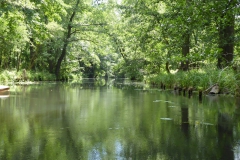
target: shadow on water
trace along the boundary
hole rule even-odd
[[[182,104],[181,107],[181,127],[182,131],[188,140],[189,136],[189,115],[188,106],[186,104]]]
[[[220,155],[222,156],[219,156],[219,159],[224,160],[228,159],[229,160],[234,160],[233,143],[233,124],[232,117],[225,113],[219,113],[218,116],[218,122],[217,126],[218,130],[218,143],[217,147],[219,147],[220,154],[221,153],[225,153]],[[225,143],[222,143],[223,142]]]

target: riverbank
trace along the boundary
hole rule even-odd
[[[151,85],[159,87],[163,89],[173,89],[177,90],[178,89],[182,90],[185,89],[187,90],[191,88],[192,90],[197,91],[206,91],[207,89],[215,84],[218,84],[220,91],[221,94],[231,94],[239,97],[240,95],[240,76],[237,72],[230,68],[227,68],[220,70],[213,68],[208,67],[208,68],[199,69],[195,69],[188,71],[182,72],[184,71],[179,71],[175,73],[164,73],[156,74],[145,77],[145,81]]]
[[[48,72],[38,71],[28,71],[24,69],[19,71],[13,70],[4,70],[0,72],[0,81],[1,83],[18,82],[26,82],[43,81],[56,81],[56,77],[55,74],[52,74]],[[78,80],[82,78],[80,74],[70,74],[62,77],[63,82],[64,81],[73,80],[79,81]]]
[[[231,94],[240,97],[240,74],[239,74],[231,68],[227,68],[220,70],[213,67],[208,67],[200,69],[193,69],[185,72],[181,71],[169,73],[163,72],[159,74],[152,74],[144,77],[144,81],[149,84],[162,89],[168,89],[188,91],[189,89],[192,91],[200,91],[204,92],[205,91],[215,84],[218,84],[220,90],[220,94]],[[3,84],[14,82],[14,83],[42,81],[56,81],[55,75],[47,72],[34,72],[23,70],[17,72],[16,70],[5,70],[0,73],[0,82]],[[65,81],[71,80],[72,81],[81,81],[82,77],[81,74],[71,74],[64,77]]]

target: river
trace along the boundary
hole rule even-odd
[[[179,95],[171,91],[164,91],[156,88],[152,88],[139,83],[112,80],[107,82],[103,80],[99,81],[89,80],[85,80],[81,83],[40,83],[24,85],[13,85],[9,92],[0,93],[0,159],[7,160],[33,160],[37,159],[56,160],[76,160],[80,159],[87,160],[154,160],[158,159],[165,160],[193,160],[197,159],[202,160],[235,160],[240,159],[240,100],[229,95],[203,96],[203,100],[199,101],[196,93],[190,98]]]

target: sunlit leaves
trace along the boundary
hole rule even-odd
[[[53,21],[51,22],[49,22],[46,26],[46,27],[51,35],[52,35],[52,38],[57,37],[63,36],[62,35],[62,33],[64,30],[61,25]]]
[[[7,0],[6,3],[9,3],[7,4],[12,5],[16,7],[27,9],[32,10],[36,8],[34,2],[32,2],[29,0]]]

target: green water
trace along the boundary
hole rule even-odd
[[[76,160],[80,159],[87,160],[144,160],[148,159],[175,160],[193,160],[197,159],[202,160],[215,160],[219,159],[226,160],[240,159],[240,100],[234,98],[230,96],[203,96],[203,101],[199,103],[197,95],[189,98],[176,94],[170,91],[162,91],[158,89],[150,89],[138,84],[125,84],[121,82],[110,83],[89,81],[86,81],[82,84],[58,83],[47,83],[27,85],[21,85],[12,86],[10,91],[5,93],[1,93],[0,106],[0,160],[22,160],[29,160],[42,159],[51,160]]]

